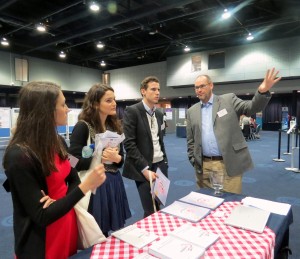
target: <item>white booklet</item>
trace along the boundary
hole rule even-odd
[[[144,252],[140,254],[139,254],[132,259],[155,259],[158,257],[155,257],[145,252]]]
[[[158,175],[158,178],[154,181],[152,193],[155,195],[156,199],[165,206],[169,188],[170,184],[170,180],[161,172],[160,168],[157,168],[156,174]]]
[[[214,209],[224,202],[224,199],[219,197],[209,196],[211,195],[207,195],[200,193],[191,191],[188,195],[187,195],[180,199],[180,201],[182,201],[193,204],[211,209]]]
[[[251,206],[258,208],[274,213],[281,215],[287,215],[291,207],[291,205],[286,203],[275,202],[273,201],[262,199],[250,197],[247,197],[242,200],[242,203],[246,205]]]
[[[192,243],[182,239],[169,235],[170,236],[165,236],[160,239],[159,241],[155,242],[153,242],[148,251],[151,254],[159,258],[164,259],[197,259],[201,257],[205,252],[205,249]]]
[[[174,201],[172,204],[160,210],[162,212],[167,213],[192,222],[197,222],[203,218],[210,213],[210,209],[182,202],[178,201]]]
[[[196,245],[200,246],[206,249],[216,242],[219,238],[219,235],[215,234],[210,231],[204,230],[200,227],[198,226],[194,226],[190,224],[184,224],[168,234],[177,237],[195,244]]]
[[[136,225],[130,225],[126,227],[117,231],[113,232],[112,235],[113,236],[135,247],[139,249],[150,243],[156,239],[158,238],[158,236],[143,229],[138,228]]]
[[[236,205],[238,206],[234,207],[231,213],[227,219],[225,219],[224,224],[243,229],[248,230],[259,233],[262,233],[265,227],[269,217],[270,213],[270,212],[253,207],[250,207],[242,205]]]

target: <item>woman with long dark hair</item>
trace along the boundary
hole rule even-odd
[[[92,161],[92,157],[84,157],[82,154],[82,149],[90,143],[95,143],[95,134],[99,133],[103,133],[107,130],[121,134],[122,132],[121,124],[116,115],[116,102],[113,88],[104,84],[95,84],[89,90],[84,100],[81,113],[79,114],[78,121],[73,130],[70,140],[70,144],[69,153],[77,157],[79,161],[76,167],[78,171],[88,170]],[[89,212],[94,216],[100,227],[104,235],[108,236],[109,231],[114,231],[124,227],[125,222],[131,215],[123,181],[119,168],[123,165],[124,157],[122,142],[118,147],[105,147],[102,154],[102,162],[104,163],[106,174],[106,180],[104,184],[97,189],[95,195],[92,194],[89,205]]]
[[[15,244],[15,252],[17,259],[28,258],[46,259],[67,258],[77,252],[77,243],[78,233],[74,206],[87,192],[96,188],[104,182],[106,178],[103,165],[97,166],[81,184],[76,170],[71,167],[64,141],[57,133],[57,126],[66,125],[68,109],[64,96],[58,85],[48,82],[37,81],[29,83],[20,90],[19,97],[20,110],[15,132],[5,152],[3,160],[3,166],[8,179],[13,202],[13,213]]]

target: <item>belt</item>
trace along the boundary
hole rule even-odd
[[[223,160],[223,157],[221,156],[203,156],[203,158],[211,160],[218,161]]]

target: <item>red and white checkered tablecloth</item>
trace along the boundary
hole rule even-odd
[[[208,259],[206,258],[239,259],[257,259],[271,259],[274,257],[275,235],[273,231],[266,226],[264,232],[260,234],[228,226],[224,224],[224,219],[228,217],[231,211],[236,205],[240,204],[240,202],[224,202],[224,203],[199,222],[192,224],[194,225],[210,231],[219,235],[220,237],[217,242],[207,249],[205,253],[201,258]],[[109,237],[105,243],[95,245],[91,257],[93,259],[114,259],[118,258],[122,259],[127,258],[133,258],[143,252],[147,252],[150,244],[141,249],[138,249],[128,244],[113,237]],[[158,212],[142,220],[135,223],[138,227],[154,233],[159,236],[164,236],[175,229],[188,221],[160,212]]]

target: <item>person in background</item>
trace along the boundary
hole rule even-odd
[[[257,125],[256,123],[256,119],[252,117],[250,117],[250,126],[254,129],[256,129]]]
[[[164,129],[162,130],[163,132],[164,137],[166,134],[166,128],[168,127],[167,122],[167,117],[165,111],[163,114],[163,127],[162,128]]]
[[[195,93],[201,101],[193,106],[187,111],[187,148],[189,160],[195,170],[197,184],[200,188],[211,187],[209,180],[209,171],[214,170],[220,171],[224,176],[224,191],[235,193],[241,193],[242,189],[242,176],[244,172],[253,168],[253,163],[244,137],[239,124],[239,117],[243,114],[249,116],[264,109],[272,96],[269,91],[274,84],[278,82],[281,78],[277,78],[278,73],[273,67],[272,71],[268,70],[263,81],[259,86],[252,100],[246,101],[241,100],[234,93],[218,96],[213,94],[213,89],[214,85],[211,79],[208,75],[201,75],[196,78],[195,83]]]
[[[76,171],[70,165],[64,140],[57,133],[56,126],[67,125],[67,114],[69,110],[65,102],[64,96],[58,85],[48,82],[34,81],[21,88],[19,95],[20,112],[17,121],[15,131],[4,155],[3,164],[8,180],[13,202],[13,218],[15,242],[15,254],[17,259],[29,258],[44,259],[67,258],[77,252],[77,244],[78,232],[75,212],[73,207],[87,192],[102,184],[106,178],[103,165],[97,166],[81,184]]]
[[[154,181],[156,178],[156,170],[159,167],[164,175],[168,176],[168,162],[163,139],[163,134],[161,128],[163,124],[163,114],[154,107],[159,102],[160,90],[159,79],[153,76],[148,76],[141,83],[140,91],[143,98],[142,101],[126,108],[123,120],[125,137],[124,144],[126,152],[126,157],[123,172],[123,176],[135,181],[144,212],[144,218],[150,215],[155,211],[154,206],[158,211],[159,205],[156,201],[154,203],[150,191],[150,178]]]
[[[84,170],[88,170],[92,161],[92,157],[82,157],[82,149],[87,145],[89,136],[91,144],[95,142],[95,134],[102,133],[108,130],[122,134],[121,124],[116,115],[116,102],[113,88],[104,84],[95,84],[89,90],[84,100],[81,113],[79,114],[78,121],[73,130],[70,141],[69,153],[80,159],[76,167],[78,171]],[[106,175],[106,182],[97,189],[95,195],[91,195],[88,211],[94,216],[104,235],[108,236],[110,230],[114,231],[124,227],[125,220],[131,217],[131,214],[123,181],[119,169],[123,164],[124,159],[123,144],[118,147],[105,147],[102,154],[102,162],[104,163]]]
[[[242,129],[243,129],[245,125],[250,125],[250,117],[249,117],[245,115],[243,115],[242,120]]]

